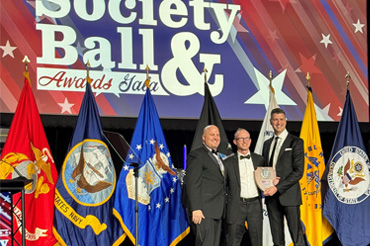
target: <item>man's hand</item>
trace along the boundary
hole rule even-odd
[[[273,185],[275,186],[279,183],[280,177],[276,177],[273,181]]]
[[[200,210],[196,210],[192,212],[192,220],[194,224],[200,224],[203,218],[204,220],[205,218],[202,211]]]
[[[271,186],[273,187],[270,187],[264,191],[264,195],[267,196],[273,196],[277,191],[277,190],[276,186]]]

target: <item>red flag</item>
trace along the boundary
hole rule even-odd
[[[25,209],[26,243],[27,246],[42,245],[53,245],[57,242],[53,234],[54,202],[55,186],[58,176],[54,162],[41,120],[30,84],[28,73],[25,73],[25,80],[24,85],[5,145],[1,154],[0,171],[0,179],[10,179],[18,177],[19,175],[14,168],[25,177],[34,181],[25,187]],[[21,204],[18,204],[14,211],[17,215],[21,215]],[[19,224],[19,220],[13,215],[14,227],[18,228]],[[16,240],[21,243],[21,230],[16,233]],[[19,193],[17,193],[14,198],[18,199]]]

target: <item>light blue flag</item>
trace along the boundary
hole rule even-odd
[[[124,240],[125,236],[118,220],[113,216],[114,194],[116,183],[116,174],[110,153],[103,136],[102,131],[102,127],[97,105],[89,83],[86,83],[86,90],[79,113],[76,126],[56,185],[54,204],[55,208],[54,229],[54,234],[58,240],[63,245],[86,245],[90,246],[99,245],[118,245]]]
[[[336,232],[339,239],[343,245],[368,245],[370,242],[370,197],[370,173],[369,175],[370,166],[368,156],[366,152],[356,114],[352,102],[349,91],[347,90],[346,100],[330,157],[326,167],[328,188],[325,197],[323,208],[323,214],[333,227]]]
[[[117,185],[116,198],[114,208],[114,213],[121,222],[125,232],[135,245],[135,179],[133,169],[130,163],[139,163],[138,192],[138,244],[142,246],[169,245],[175,245],[185,237],[190,231],[187,221],[186,213],[181,203],[181,185],[174,169],[169,150],[165,140],[159,119],[151,93],[147,89],[141,108],[131,143],[131,150],[126,157],[126,161],[123,166]]]

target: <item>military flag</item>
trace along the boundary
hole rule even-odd
[[[120,175],[117,185],[117,189],[115,205],[115,215],[120,220],[125,232],[134,244],[138,239],[138,245],[145,246],[175,245],[185,237],[190,231],[187,221],[186,213],[181,203],[181,185],[173,165],[168,147],[166,143],[155,105],[151,94],[148,88],[145,94],[131,142],[131,149],[128,154]],[[135,208],[135,181],[134,168],[130,165],[133,163],[138,163],[137,187],[138,205],[138,231],[136,231]],[[136,238],[136,232],[138,232],[138,238]]]
[[[201,146],[202,146],[203,142],[202,137],[204,128],[209,125],[216,125],[219,129],[221,141],[218,150],[224,157],[232,154],[232,148],[230,144],[222,123],[222,120],[214,100],[212,96],[207,83],[204,83],[205,91],[204,102],[201,114],[199,119],[197,125],[191,148],[193,150]]]
[[[370,242],[370,197],[370,173],[369,175],[370,166],[369,159],[363,141],[355,110],[351,98],[349,90],[347,90],[346,99],[329,160],[326,165],[327,178],[326,176],[328,187],[325,196],[323,207],[323,214],[334,228],[342,245],[368,245]]]
[[[32,179],[32,183],[28,184],[25,188],[25,211],[21,211],[21,202],[14,207],[14,212],[19,216],[14,216],[14,227],[17,228],[23,223],[19,220],[22,212],[25,213],[26,244],[30,246],[37,245],[53,245],[57,242],[53,234],[53,227],[54,209],[53,205],[55,184],[57,180],[58,176],[53,158],[44,130],[34,96],[32,92],[28,71],[23,74],[25,74],[24,85],[5,145],[1,153],[0,170],[0,179],[14,179],[22,175],[28,179]],[[15,236],[15,240],[20,243],[22,242],[22,236],[19,230]],[[20,194],[15,194],[14,200],[19,199]]]
[[[307,94],[307,104],[301,128],[300,136],[304,141],[305,165],[304,173],[300,182],[302,198],[301,213],[301,219],[305,231],[308,244],[312,246],[321,246],[326,243],[333,231],[333,229],[326,219],[322,216],[321,176],[322,177],[325,170],[325,165],[319,129],[315,111],[311,88],[309,86]]]
[[[113,214],[113,208],[115,195],[116,179],[116,175],[115,170],[109,150],[104,139],[100,117],[96,103],[89,83],[86,83],[86,89],[78,117],[76,126],[68,148],[68,152],[65,158],[56,187],[54,204],[55,208],[54,232],[59,242],[63,245],[118,245],[124,240],[125,236],[119,222]]]

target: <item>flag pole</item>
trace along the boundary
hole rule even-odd
[[[347,78],[346,85],[348,91],[349,89],[349,79],[351,79],[351,77],[349,72],[348,70],[345,76],[346,80]]]

